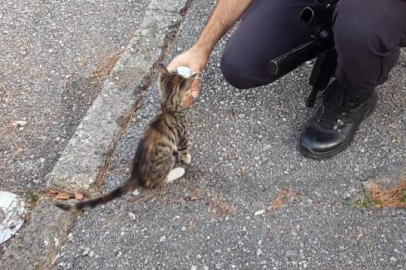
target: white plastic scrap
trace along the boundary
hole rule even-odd
[[[0,244],[1,244],[8,240],[12,236],[20,229],[24,222],[24,217],[25,211],[24,204],[23,200],[16,195],[10,192],[0,191]]]
[[[260,210],[254,213],[255,216],[264,214],[265,212],[265,210],[263,209],[261,210]]]
[[[12,125],[15,127],[22,127],[26,125],[28,123],[25,121],[15,121]]]

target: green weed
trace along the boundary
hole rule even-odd
[[[37,202],[39,198],[31,189],[28,189],[27,192],[27,198],[29,203],[35,205]]]
[[[347,201],[343,203],[349,207],[353,208],[362,209],[369,208],[374,206],[374,204],[371,200],[367,194],[364,194],[361,199],[360,199],[356,201]]]

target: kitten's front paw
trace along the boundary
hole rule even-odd
[[[187,154],[183,155],[181,160],[183,164],[190,165],[191,161],[191,155],[189,153],[185,153]]]

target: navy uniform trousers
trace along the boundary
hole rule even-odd
[[[406,46],[406,0],[340,0],[337,4],[333,19],[333,29],[338,56],[335,76],[341,85],[348,91],[359,94],[367,94],[379,85],[386,81],[391,70],[397,63],[400,53],[400,48]],[[310,34],[309,30],[300,26],[299,21],[299,15],[303,8],[313,4],[313,0],[256,0],[244,14],[241,23],[227,43],[221,59],[221,68],[224,78],[233,86],[240,89],[250,88],[268,84],[273,81],[268,69],[269,61],[305,42],[309,39]]]

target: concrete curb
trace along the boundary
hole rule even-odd
[[[162,58],[166,48],[176,33],[182,18],[180,14],[188,4],[190,0],[170,0],[164,1],[152,0],[148,8],[143,22],[105,83],[102,90],[81,122],[51,173],[46,176],[48,187],[71,191],[77,189],[90,192],[92,188],[102,183],[103,170],[107,168],[109,157],[137,107],[149,82],[153,78],[154,67]],[[10,270],[19,269],[30,270],[47,269],[51,268],[58,252],[68,236],[68,232],[75,222],[75,217],[72,213],[64,212],[54,207],[49,199],[41,199],[31,214],[30,221],[20,233],[15,237],[1,259],[0,268]]]
[[[159,1],[153,0],[147,10],[145,19],[121,58],[114,68],[112,73],[106,81],[101,92],[81,122],[53,170],[47,177],[48,186],[64,190],[73,188],[87,190],[96,184],[99,170],[103,167],[106,159],[125,124],[125,117],[133,111],[136,98],[144,89],[151,77],[154,66],[162,57],[162,50],[174,34],[181,19],[179,13],[180,9],[175,9],[171,6],[179,6],[183,2],[182,9],[188,0],[172,0],[159,3]]]

